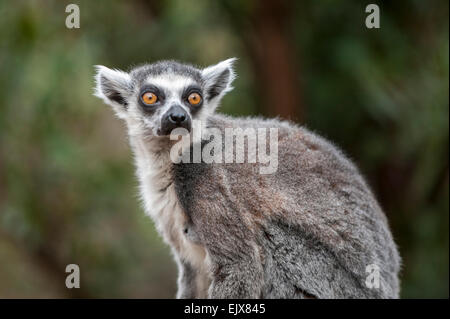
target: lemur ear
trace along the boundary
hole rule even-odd
[[[129,74],[120,70],[113,70],[97,64],[95,77],[96,85],[94,95],[102,99],[107,104],[111,105],[114,109],[119,117],[123,118],[126,113],[126,109],[128,105],[127,98],[131,91],[131,79]]]
[[[202,76],[205,82],[205,86],[207,94],[207,99],[212,100],[214,99],[218,101],[224,94],[232,90],[234,88],[230,85],[236,76],[233,67],[234,62],[238,59],[235,58],[231,58],[214,65],[206,68],[202,70]]]

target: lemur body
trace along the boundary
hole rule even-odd
[[[112,70],[102,67],[98,67],[96,95],[112,106],[118,116],[126,121],[132,149],[134,153],[141,193],[146,212],[152,217],[159,231],[172,248],[179,270],[177,298],[397,298],[399,293],[398,275],[400,259],[385,217],[376,200],[353,164],[333,145],[303,128],[284,121],[244,118],[231,118],[214,112],[224,94],[230,90],[233,78],[232,59],[208,68],[201,69],[171,61],[157,63],[136,68],[130,73]],[[167,137],[172,130],[181,127],[191,132],[199,125],[207,131],[213,128],[221,132],[228,128],[278,128],[278,168],[273,174],[260,174],[258,163],[175,163],[169,154],[175,142]],[[375,264],[380,270],[380,287],[376,288],[366,285],[366,268]],[[191,150],[196,145],[204,146],[204,141],[195,138],[183,151]],[[248,136],[248,146],[254,137]]]
[[[173,168],[169,156],[171,144],[167,139],[137,139],[131,139],[131,144],[134,151],[138,177],[140,182],[141,196],[147,213],[152,217],[159,232],[167,243],[172,247],[174,255],[179,267],[178,287],[184,287],[178,290],[177,298],[206,298],[208,288],[210,283],[209,264],[205,248],[198,242],[189,223],[189,219],[178,199],[173,181]]]

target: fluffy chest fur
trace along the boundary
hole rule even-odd
[[[150,139],[146,140],[143,138],[131,138],[131,144],[134,150],[137,170],[137,176],[139,180],[141,197],[147,214],[153,219],[158,230],[164,239],[173,249],[175,254],[182,260],[188,262],[196,268],[207,272],[208,268],[208,260],[206,251],[203,246],[194,240],[190,234],[190,228],[189,221],[179,202],[175,192],[175,186],[171,177],[171,162],[169,156],[169,146],[167,140]]]

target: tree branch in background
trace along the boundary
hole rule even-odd
[[[230,21],[231,27],[236,29],[238,35],[242,37],[242,41],[251,60],[258,91],[262,93],[258,102],[263,104],[262,111],[269,116],[277,116],[298,121],[305,121],[305,110],[298,69],[298,61],[295,57],[295,50],[288,26],[291,16],[291,4],[285,1],[269,0],[252,3],[255,7],[246,12],[240,8],[238,4],[225,1],[220,2]]]

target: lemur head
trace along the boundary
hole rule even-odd
[[[235,76],[233,70],[234,57],[204,69],[172,61],[163,61],[152,64],[145,65],[135,68],[128,73],[118,70],[113,70],[103,66],[97,66],[95,95],[100,98],[106,103],[112,106],[117,116],[127,121],[130,134],[138,134],[148,136],[168,136],[174,128],[183,128],[190,132],[192,130],[193,120],[205,121],[208,116],[214,112],[224,94],[232,89],[231,84]]]

